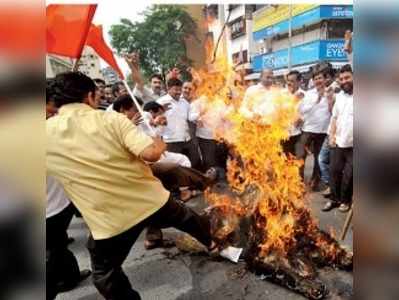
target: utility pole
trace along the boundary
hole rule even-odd
[[[291,71],[292,63],[292,3],[290,0],[289,9],[289,20],[288,37],[288,71]]]

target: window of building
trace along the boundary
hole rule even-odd
[[[242,17],[240,17],[231,22],[230,23],[231,39],[234,39],[241,36],[246,34],[246,23],[244,18]]]
[[[353,31],[353,20],[351,19],[346,19],[342,20],[329,20],[327,24],[327,38],[330,39],[343,39],[345,34],[345,30],[349,30]]]
[[[242,63],[247,63],[248,61],[248,51],[246,50],[242,50],[244,51],[237,52],[233,54],[232,55],[232,59],[234,64],[241,62]]]

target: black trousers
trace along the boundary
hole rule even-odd
[[[343,148],[335,147],[330,149],[330,183],[331,193],[330,200],[340,203],[351,203],[352,199],[353,191],[353,148]]]
[[[185,154],[190,160],[193,168],[200,170],[201,166],[201,161],[198,147],[196,145],[193,140],[191,140],[187,142],[181,142],[167,143],[167,150],[171,152]]]
[[[77,260],[73,253],[68,248],[68,240],[67,229],[72,219],[75,209],[71,203],[69,206],[56,215],[46,219],[46,280],[47,278],[46,288],[47,299],[54,299],[57,293],[57,285],[62,283],[66,286],[73,286],[78,283],[80,276],[80,272]]]
[[[297,143],[298,143],[300,136],[301,135],[296,135],[294,136],[290,136],[288,140],[282,142],[283,151],[286,155],[290,154],[294,156],[296,155],[296,151],[295,148]]]
[[[174,194],[180,194],[179,187],[188,187],[191,189],[205,190],[211,183],[210,179],[200,172],[194,169],[181,166],[177,164],[171,163],[153,163],[151,167],[153,175],[159,179],[167,190]],[[155,242],[163,239],[163,235],[161,230],[159,227],[149,226],[148,225],[146,235],[146,240]]]
[[[130,300],[141,299],[139,293],[133,289],[127,277],[123,271],[122,265],[139,235],[146,226],[151,225],[161,228],[174,227],[191,235],[206,246],[210,246],[211,242],[210,229],[210,223],[207,217],[198,215],[194,211],[180,203],[170,198],[164,206],[154,214],[144,221],[134,226],[130,229],[118,235],[108,239],[100,240],[95,240],[89,236],[88,244],[93,272],[93,278],[94,284],[101,294],[108,300]]]
[[[300,173],[303,179],[304,177],[304,167],[307,154],[306,147],[312,147],[313,154],[314,158],[314,163],[312,175],[312,181],[319,182],[321,177],[321,173],[319,164],[318,160],[319,154],[326,136],[327,135],[323,133],[319,133],[303,132],[300,136],[295,148],[296,155],[298,159],[303,159],[304,163],[300,170]]]
[[[214,140],[208,139],[198,138],[203,164],[203,171],[207,171],[209,168],[218,166],[217,159],[217,142]]]

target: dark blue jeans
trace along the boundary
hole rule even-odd
[[[328,143],[328,136],[327,136],[323,144],[319,154],[318,159],[321,175],[321,179],[324,183],[328,185],[330,181],[330,147]]]

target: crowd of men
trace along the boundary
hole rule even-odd
[[[147,227],[145,246],[148,250],[165,244],[161,228],[174,227],[190,234],[207,247],[210,253],[218,250],[211,236],[209,218],[204,215],[199,215],[183,203],[218,180],[224,180],[228,147],[216,140],[212,128],[204,121],[212,109],[197,98],[193,81],[182,81],[178,71],[169,74],[165,84],[161,75],[155,74],[149,78],[149,86],[146,86],[140,72],[137,54],[126,56],[135,86],[132,99],[124,82],[108,85],[101,79],[92,79],[78,72],[61,73],[47,82],[46,94],[47,140],[47,207],[46,216],[47,238],[47,299],[54,299],[58,293],[72,288],[89,275],[90,271],[80,271],[76,259],[68,249],[68,238],[66,231],[74,213],[79,212],[90,230],[88,245],[93,273],[93,282],[105,299],[141,299],[139,293],[133,289],[121,267],[140,233]],[[294,156],[305,161],[308,155],[313,155],[313,170],[308,186],[328,198],[323,212],[336,208],[345,213],[352,206],[353,182],[353,79],[351,65],[346,65],[336,72],[330,64],[322,63],[313,68],[311,87],[307,89],[299,71],[291,71],[285,77],[284,89],[298,101],[298,118],[289,129],[290,138],[282,143],[283,155]],[[241,107],[242,113],[251,118],[250,98],[254,93],[267,95],[277,82],[272,71],[265,68],[261,74],[259,82],[247,88]],[[304,166],[299,172],[304,180]]]

